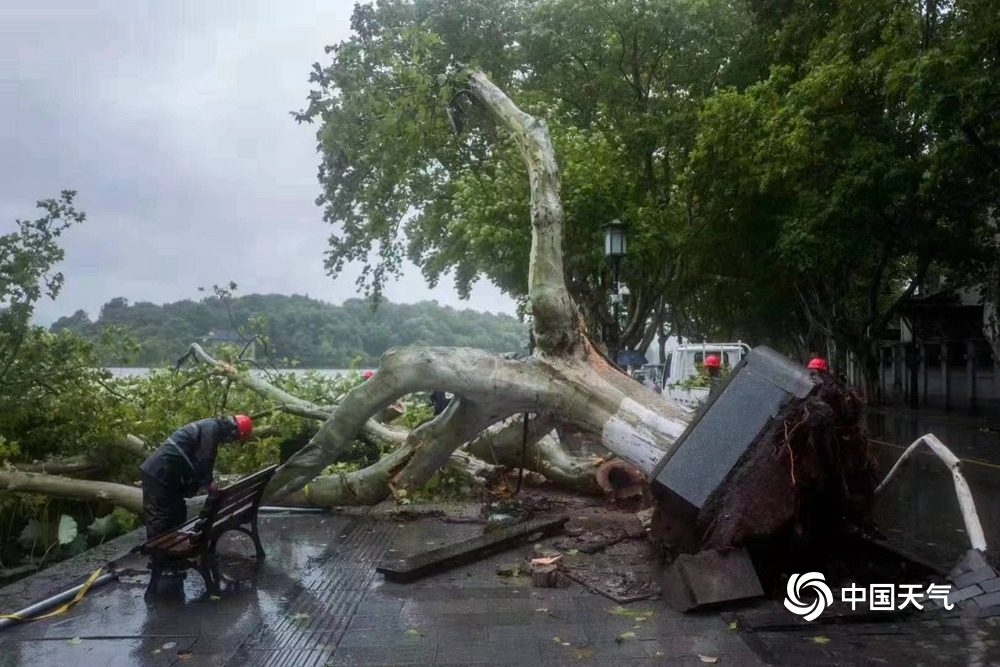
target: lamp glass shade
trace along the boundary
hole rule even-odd
[[[605,239],[604,254],[606,258],[617,258],[624,257],[627,251],[627,234],[625,225],[618,220],[614,220],[604,227],[605,235]]]

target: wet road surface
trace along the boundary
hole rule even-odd
[[[147,578],[138,559],[122,562],[137,572],[91,593],[66,615],[13,628],[0,635],[0,666],[50,665],[232,665],[460,665],[665,664],[702,664],[699,654],[717,658],[720,664],[762,665],[741,638],[717,615],[689,617],[670,611],[657,601],[634,603],[625,608],[578,585],[562,589],[532,589],[529,577],[498,577],[497,565],[519,562],[532,551],[529,545],[409,584],[388,583],[373,571],[376,561],[391,548],[405,554],[478,535],[482,525],[445,523],[432,518],[401,523],[338,515],[293,515],[262,517],[262,534],[269,557],[243,590],[224,591],[221,600],[201,600],[202,582],[192,571],[183,583],[184,598],[161,598],[149,606],[142,600]],[[252,553],[248,540],[227,545],[229,552]],[[226,558],[231,573],[248,566],[240,558]]]
[[[446,523],[438,519],[380,520],[361,514],[262,516],[261,527],[268,558],[258,569],[242,556],[252,553],[250,542],[238,534],[225,545],[225,570],[245,582],[214,600],[204,598],[201,577],[190,571],[174,597],[162,597],[149,606],[142,598],[148,580],[143,560],[129,556],[116,564],[126,572],[119,581],[94,591],[67,614],[0,632],[0,667],[47,665],[96,665],[100,667],[143,665],[498,665],[883,665],[1000,664],[1000,619],[944,618],[929,613],[878,622],[803,622],[773,600],[689,615],[673,612],[657,599],[621,606],[574,583],[563,589],[532,588],[529,577],[498,577],[497,566],[522,561],[532,552],[530,544],[408,584],[387,583],[373,569],[383,554],[399,555],[463,540],[482,531],[476,523]],[[936,460],[921,455],[879,504],[879,515],[889,537],[947,568],[967,546],[948,474]],[[924,432],[935,432],[962,457],[980,462],[965,467],[991,544],[1000,543],[1000,435],[965,422],[935,424],[883,419],[876,435],[878,456],[886,468],[912,439]],[[0,591],[2,611],[11,611],[82,581],[98,560],[115,558],[113,544],[102,551],[60,565]],[[139,538],[136,534],[119,540],[117,556],[127,551]]]
[[[869,413],[868,422],[873,451],[884,476],[908,445],[924,434],[933,433],[963,461],[962,470],[971,488],[990,552],[1000,549],[1000,417],[971,417],[956,413],[874,410]],[[876,517],[888,540],[944,570],[948,570],[969,547],[950,472],[929,450],[923,449],[898,474],[878,503]]]

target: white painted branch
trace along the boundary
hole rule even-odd
[[[106,501],[134,512],[142,512],[142,493],[140,488],[116,483],[73,479],[49,474],[12,471],[0,471],[0,490],[18,493],[31,493],[87,501]]]
[[[951,471],[956,492],[966,529],[972,548],[984,552],[988,549],[985,536],[975,505],[971,490],[961,471],[961,460],[933,434],[926,434],[914,441],[902,454],[879,485],[875,488],[875,494],[880,494],[902,466],[922,444],[929,448]]]

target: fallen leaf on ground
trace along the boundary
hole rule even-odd
[[[561,643],[562,641],[560,637],[556,636],[552,639],[557,643]]]
[[[406,635],[411,636],[420,636],[421,634],[417,629],[411,628],[405,632]]]
[[[813,642],[822,645],[824,645],[830,642],[830,638],[823,636],[815,636],[811,638]]]
[[[308,620],[311,616],[307,613],[297,613],[291,616],[291,620],[296,621]]]
[[[719,658],[716,656],[711,656],[699,654],[698,656],[700,661],[704,663],[713,664],[718,662]]]
[[[168,650],[173,648],[177,646],[176,642],[170,641],[172,642],[167,642],[162,645],[162,649],[164,650]]]
[[[628,631],[621,634],[615,638],[616,643],[620,644],[624,643],[628,639],[633,639],[637,636],[634,632]]]
[[[736,630],[737,628],[737,622],[734,621],[729,623],[729,629],[732,630]]]
[[[618,606],[607,611],[610,613],[617,616],[627,617],[637,621],[641,620],[645,621],[653,616],[654,612],[650,610],[646,610],[644,611],[627,609],[621,606]]]
[[[69,640],[68,639],[68,644],[74,645],[78,645],[82,643],[82,639],[79,637],[75,637]]]
[[[545,608],[538,608],[534,610],[536,611],[534,612],[543,613],[547,613],[549,609]]]
[[[218,601],[222,599],[221,596],[216,595],[212,595],[208,598],[212,601]]]

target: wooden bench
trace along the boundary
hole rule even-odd
[[[168,566],[181,569],[196,568],[201,575],[209,595],[218,595],[220,591],[220,578],[215,551],[218,541],[224,533],[234,530],[247,534],[253,541],[258,562],[266,558],[258,533],[258,509],[265,489],[278,466],[274,465],[252,474],[208,497],[198,517],[191,519],[173,530],[156,536],[134,550],[151,557],[149,584],[145,593],[147,600],[155,595],[163,569]]]

